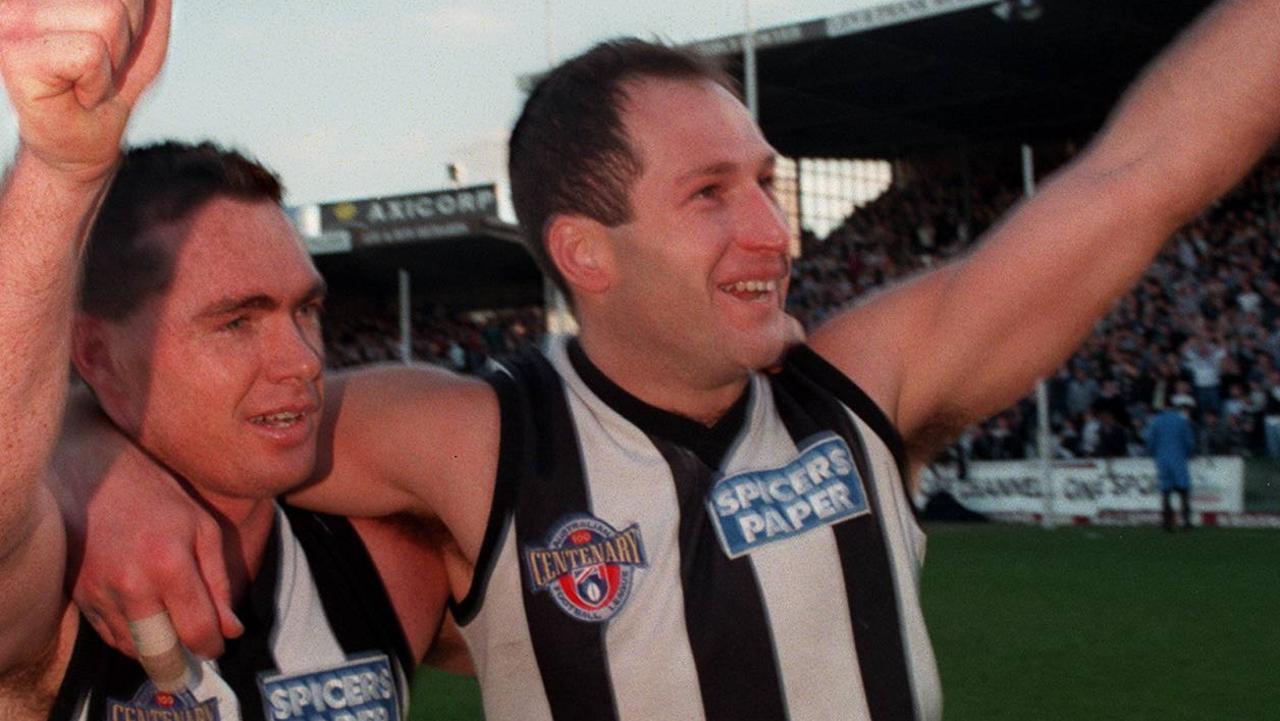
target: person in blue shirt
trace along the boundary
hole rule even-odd
[[[1180,496],[1183,528],[1189,530],[1191,526],[1190,503],[1190,479],[1188,460],[1196,449],[1196,436],[1191,422],[1187,416],[1185,405],[1174,404],[1173,408],[1163,410],[1152,419],[1146,431],[1146,443],[1155,461],[1162,500],[1163,527],[1167,531],[1174,531],[1174,524],[1171,495],[1176,493]]]

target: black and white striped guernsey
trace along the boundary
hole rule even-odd
[[[279,506],[260,570],[236,612],[246,628],[241,638],[229,640],[217,664],[221,675],[238,696],[242,721],[336,721],[340,719],[404,719],[407,712],[409,672],[413,671],[413,657],[383,584],[361,539],[346,519]],[[217,721],[202,710],[184,707],[184,700],[158,696],[139,664],[108,647],[82,618],[71,659],[49,721]]]
[[[648,406],[613,383],[591,364],[574,341],[559,339],[544,356],[531,354],[508,360],[489,378],[500,398],[502,437],[495,499],[472,589],[454,609],[478,670],[488,721],[702,719],[713,721],[827,720],[930,721],[941,716],[941,690],[917,595],[924,540],[905,492],[902,441],[885,416],[853,383],[805,346],[791,350],[778,370],[753,375],[746,393],[713,428]]]

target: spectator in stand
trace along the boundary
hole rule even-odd
[[[1073,418],[1065,418],[1056,437],[1056,449],[1053,455],[1056,458],[1065,459],[1078,458],[1083,455],[1081,448],[1080,437]]]
[[[1098,381],[1087,373],[1082,364],[1077,364],[1073,369],[1072,374],[1066,385],[1066,404],[1068,415],[1073,416],[1079,416],[1091,409],[1099,394],[1100,388]]]
[[[1280,372],[1272,368],[1261,383],[1264,391],[1264,400],[1262,414],[1263,419],[1262,424],[1264,439],[1263,445],[1266,453],[1271,458],[1280,459]]]
[[[1110,408],[1103,406],[1098,410],[1098,441],[1094,456],[1101,458],[1128,457],[1129,436],[1126,429],[1120,425]]]
[[[1175,384],[1175,389],[1173,394],[1169,400],[1169,405],[1176,407],[1189,407],[1196,413],[1203,413],[1197,406],[1196,399],[1192,392],[1190,383],[1184,380],[1178,380]],[[1216,411],[1209,411],[1214,412],[1216,416]]]
[[[1206,455],[1229,455],[1232,451],[1232,443],[1231,432],[1225,420],[1212,411],[1207,411],[1202,414],[1202,419],[1200,431],[1200,447]]]
[[[1227,429],[1228,447],[1228,454],[1248,457],[1252,455],[1251,446],[1251,440],[1254,436],[1254,429],[1253,419],[1246,415],[1233,415],[1222,417]]]
[[[1192,377],[1198,407],[1202,413],[1210,410],[1216,413],[1221,411],[1221,377],[1223,363],[1228,353],[1219,345],[1210,341],[1206,334],[1201,334],[1188,342],[1183,351],[1183,365]]]
[[[1120,385],[1116,380],[1108,379],[1102,382],[1099,394],[1094,403],[1094,408],[1100,415],[1104,411],[1110,415],[1112,423],[1121,426],[1128,426],[1130,422],[1127,401],[1121,394]]]
[[[1081,417],[1080,438],[1080,449],[1082,457],[1096,457],[1100,442],[1101,425],[1100,421],[1091,409],[1087,409]]]
[[[1222,414],[1227,417],[1247,415],[1250,411],[1248,398],[1246,397],[1244,384],[1238,381],[1233,381],[1228,387],[1228,396],[1222,404]]]

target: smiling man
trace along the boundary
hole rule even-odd
[[[554,69],[534,89],[511,136],[512,195],[531,249],[573,302],[582,332],[552,342],[546,353],[512,359],[483,383],[424,368],[367,369],[337,377],[328,389],[318,482],[296,496],[298,503],[365,516],[407,512],[440,520],[453,537],[445,561],[456,614],[476,664],[489,719],[937,719],[941,712],[940,687],[917,596],[924,540],[907,499],[910,476],[950,434],[1020,398],[1035,380],[1054,369],[1143,270],[1171,232],[1238,180],[1280,131],[1280,9],[1270,0],[1234,0],[1218,7],[1147,72],[1088,150],[988,235],[974,253],[874,296],[828,321],[805,344],[782,309],[789,273],[786,226],[771,189],[775,154],[720,71],[677,50],[633,40],[604,43]],[[89,592],[84,605],[115,611],[119,603]],[[137,615],[140,598],[124,598],[124,616]],[[177,615],[180,599],[161,599]]]
[[[228,587],[246,631],[219,655],[215,668],[240,700],[240,719],[260,719],[264,708],[302,688],[305,698],[290,712],[299,719],[328,703],[376,717],[405,713],[408,674],[431,642],[443,610],[443,579],[431,552],[415,553],[420,544],[393,524],[367,520],[354,523],[280,506],[274,499],[309,477],[315,464],[323,387],[320,316],[325,286],[280,205],[281,187],[274,175],[241,155],[209,144],[166,143],[127,151],[91,231],[72,348],[72,361],[104,412],[126,436],[182,479],[216,518],[226,538]],[[141,669],[109,648],[82,625],[60,694],[80,705],[64,705],[52,718],[74,719],[71,708],[84,708],[87,718],[145,716],[166,706]],[[59,482],[65,487],[94,489],[115,456],[102,457],[90,425],[81,423],[82,433],[65,438],[53,460]],[[330,693],[327,699],[311,698],[308,688],[341,677],[377,680],[377,692]],[[111,641],[121,641],[91,615],[87,617]],[[153,499],[135,495],[134,507],[151,508]],[[407,613],[405,624],[397,624],[397,610]],[[190,594],[191,582],[174,590]]]
[[[430,644],[443,614],[445,593],[439,556],[399,522],[353,521],[281,507],[274,498],[308,478],[315,466],[323,385],[320,320],[324,286],[283,210],[278,178],[240,154],[207,145],[161,144],[120,153],[121,135],[134,104],[158,71],[167,47],[170,3],[10,0],[0,4],[0,65],[19,120],[21,145],[0,197],[0,348],[5,349],[0,397],[4,450],[0,479],[0,719],[84,721],[149,718],[280,719],[340,707],[358,718],[398,718],[406,712],[408,674]],[[191,665],[189,682],[210,694],[154,684],[141,667],[103,642],[127,643],[91,614],[81,614],[64,593],[68,542],[54,495],[90,491],[111,469],[127,481],[129,457],[101,452],[96,426],[83,422],[54,446],[70,360],[104,411],[145,454],[181,477],[214,518],[197,540],[226,550],[228,563],[212,569],[207,582],[237,602],[244,633],[214,664]],[[129,523],[163,511],[163,498],[125,485]],[[200,602],[205,582],[194,575],[174,581],[173,594]],[[83,256],[86,268],[75,304],[79,264]],[[238,625],[228,613],[223,629]]]

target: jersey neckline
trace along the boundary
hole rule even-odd
[[[577,338],[573,337],[566,342],[567,356],[574,370],[590,390],[604,402],[647,434],[669,440],[689,449],[708,467],[717,468],[744,426],[750,404],[752,383],[747,383],[739,397],[720,419],[710,426],[682,415],[653,406],[631,394],[605,375],[586,355]]]

